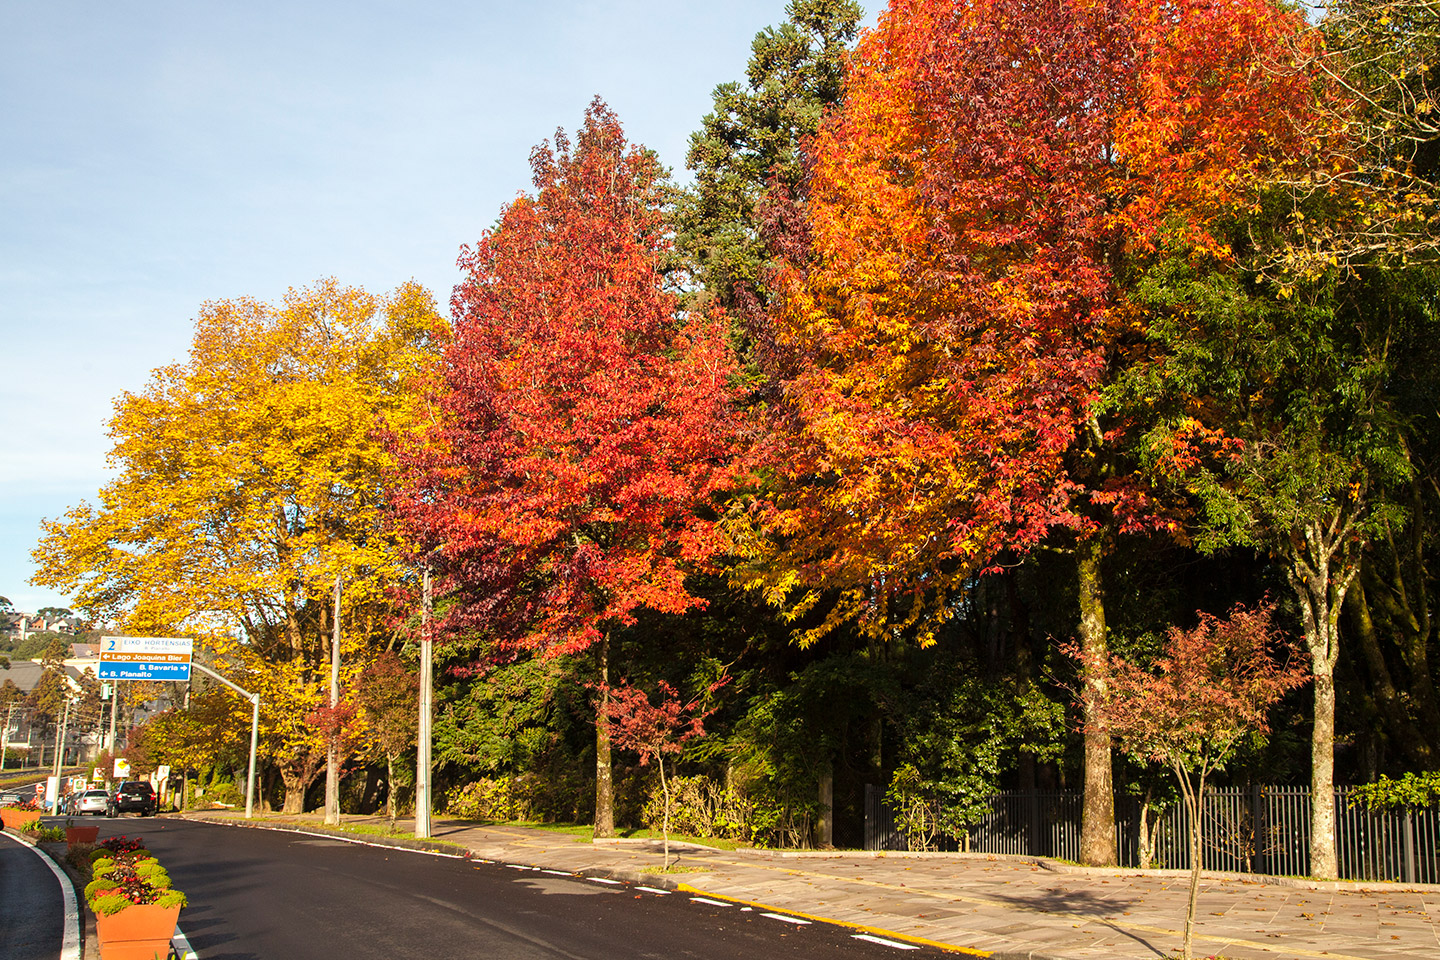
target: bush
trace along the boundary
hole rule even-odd
[[[670,832],[697,837],[710,837],[750,843],[753,833],[752,820],[755,808],[753,803],[704,776],[670,778],[671,805]],[[660,831],[663,821],[664,795],[657,781],[643,809],[643,822],[652,829]]]
[[[221,781],[210,785],[204,789],[203,801],[208,804],[221,804],[231,806],[238,806],[244,804],[244,796],[242,791],[236,784],[226,781]]]
[[[529,819],[532,813],[527,792],[518,778],[508,777],[480,779],[454,788],[447,794],[446,801],[447,813],[464,819],[503,822],[520,819]]]
[[[49,842],[62,841],[66,839],[65,829],[58,827],[49,827],[44,825],[38,820],[26,822],[20,827],[20,831],[38,842]]]

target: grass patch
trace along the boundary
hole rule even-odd
[[[511,821],[494,825],[521,827],[570,834],[579,842],[591,842],[593,838],[593,824],[554,823],[533,821]],[[692,843],[724,850],[733,850],[752,847],[753,845],[732,840],[712,837],[701,837],[673,833],[669,836],[672,841]],[[618,827],[615,836],[624,839],[649,839],[659,841],[663,840],[662,832],[647,828],[633,827]]]
[[[26,768],[23,772],[13,773],[8,770],[0,774],[0,790],[7,790],[45,780],[49,776],[53,774],[53,766],[43,768]],[[63,768],[61,772],[62,777],[78,775],[89,770],[88,765]]]

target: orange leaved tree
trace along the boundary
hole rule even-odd
[[[815,139],[808,196],[802,206],[778,202],[772,215],[788,255],[773,282],[772,324],[784,403],[762,460],[775,482],[744,528],[761,558],[747,583],[800,614],[829,602],[828,615],[802,642],[850,620],[876,639],[910,628],[926,644],[956,608],[955,598],[1008,551],[1013,557],[1046,541],[1076,554],[1080,642],[1095,655],[1107,645],[1101,559],[1116,534],[1178,527],[1175,512],[1158,507],[1129,448],[1145,432],[1145,402],[1121,404],[1106,396],[1118,370],[1143,346],[1146,317],[1129,293],[1163,243],[1178,238],[1214,264],[1236,257],[1211,227],[1256,203],[1256,181],[1295,156],[1309,90],[1286,53],[1304,19],[1263,0],[1155,4],[1138,0],[894,0],[853,56],[844,105]],[[1114,862],[1110,737],[1094,722],[1087,725],[1083,861]],[[1093,722],[1104,690],[1100,676],[1086,676],[1084,704]]]

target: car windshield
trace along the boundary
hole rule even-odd
[[[106,792],[102,790],[90,790],[81,794],[82,798],[96,798],[105,799],[107,796]]]

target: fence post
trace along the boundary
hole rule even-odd
[[[1027,850],[1030,856],[1045,856],[1042,844],[1042,829],[1039,793],[1037,789],[1032,788],[1026,791],[1025,796],[1027,819],[1026,829],[1027,837]]]
[[[1264,788],[1258,784],[1252,784],[1251,810],[1252,842],[1251,873],[1262,874],[1267,872],[1267,862],[1266,847],[1268,832],[1266,821]]]
[[[1416,852],[1414,815],[1413,810],[1407,807],[1405,812],[1403,846],[1403,862],[1404,880],[1408,883],[1417,883],[1416,870]]]

